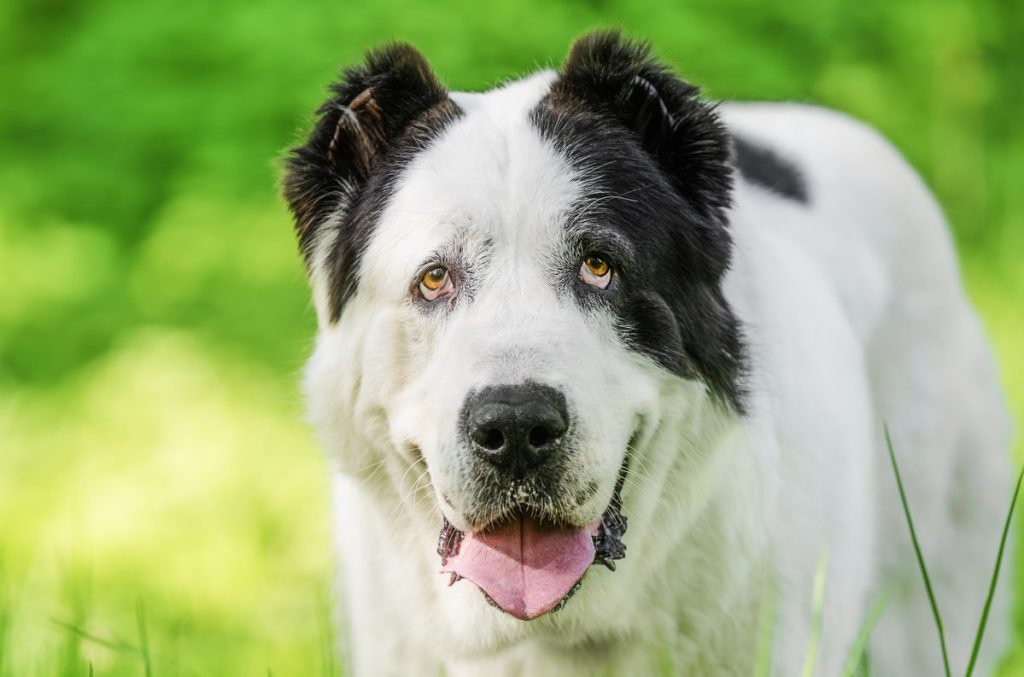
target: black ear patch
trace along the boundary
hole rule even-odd
[[[363,64],[345,70],[340,81],[331,87],[332,96],[317,110],[318,118],[306,143],[292,150],[286,161],[283,188],[284,196],[294,216],[301,249],[308,259],[316,228],[334,211],[346,207],[386,157],[391,155],[426,113],[445,104],[452,106],[445,88],[440,84],[422,55],[410,45],[394,44],[368,53]]]
[[[551,88],[551,102],[557,108],[568,109],[582,107],[613,117],[638,135],[644,148],[656,158],[678,190],[697,211],[724,223],[724,211],[728,207],[731,186],[730,145],[728,135],[713,107],[700,99],[698,87],[681,80],[652,58],[648,43],[628,41],[618,31],[599,31],[583,36],[574,44],[557,80]]]
[[[732,245],[727,224],[732,185],[731,140],[712,106],[698,98],[698,88],[683,81],[651,58],[647,44],[630,42],[614,31],[588,34],[575,43],[549,94],[532,113],[533,126],[584,178],[578,205],[566,218],[578,249],[585,252],[592,242],[615,241],[632,252],[620,261],[616,287],[598,298],[584,288],[575,290],[582,305],[601,304],[616,317],[617,330],[624,344],[682,378],[702,380],[712,394],[738,412],[744,412],[746,357],[741,324],[723,292],[723,278],[730,264]]]

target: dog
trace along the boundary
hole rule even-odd
[[[316,344],[304,375],[309,417],[331,459],[341,610],[355,674],[652,674],[723,675],[841,673],[874,611],[882,609],[863,658],[876,675],[940,675],[942,656],[886,450],[883,427],[890,429],[943,617],[950,660],[966,666],[1009,498],[1008,419],[989,347],[961,285],[948,230],[938,205],[913,170],[879,134],[840,113],[797,104],[711,104],[641,44],[614,31],[581,36],[558,71],[543,71],[482,93],[449,92],[414,47],[397,43],[372,51],[333,86],[307,139],[286,158],[282,191],[294,218],[318,320]],[[1006,581],[997,593],[978,668],[989,671],[1007,639]]]

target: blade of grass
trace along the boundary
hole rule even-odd
[[[965,677],[971,677],[977,661],[1000,572],[1011,522],[1024,476],[1024,467],[1018,475],[1014,492],[1004,524],[994,568],[970,658]]]
[[[913,546],[925,587],[937,629],[941,648],[944,670],[946,677],[951,676],[943,624],[931,582],[917,536],[893,446],[889,429],[886,424],[884,431],[889,456],[894,473],[903,509],[905,515]]]
[[[55,619],[50,619],[53,624],[90,642],[103,647],[112,651],[126,653],[141,654],[140,649],[129,643],[105,639],[92,634],[70,623]]]
[[[338,648],[334,645],[334,639],[337,635],[335,629],[334,618],[329,591],[321,586],[316,586],[313,592],[316,611],[317,629],[320,641],[321,659],[321,674],[327,677],[338,677],[341,673],[337,661]]]
[[[5,674],[5,650],[7,638],[8,614],[3,596],[3,590],[0,588],[0,677]]]
[[[61,557],[61,596],[67,609],[72,615],[71,622],[79,628],[86,623],[92,589],[92,579],[90,567],[79,559],[74,552],[69,555]],[[75,633],[65,633],[63,648],[54,664],[57,674],[65,675],[80,674],[83,659],[82,650],[83,639]]]
[[[850,650],[842,671],[843,677],[852,677],[857,674],[861,659],[865,652],[867,643],[890,598],[889,592],[885,592],[877,598],[869,610],[867,615]]]
[[[0,552],[0,677],[6,674],[5,667],[5,658],[7,642],[8,628],[11,624],[11,612],[8,597],[8,592],[6,584],[4,566],[4,560]]]
[[[861,655],[861,659],[857,667],[856,677],[871,677],[870,658],[870,654],[866,651]]]
[[[824,550],[820,555],[814,580],[813,599],[813,614],[804,666],[802,673],[803,677],[811,677],[814,673],[823,620],[823,612],[826,574],[827,570],[827,555]]]
[[[118,653],[135,655],[146,661],[147,652],[140,647],[124,641],[113,639],[106,639],[93,634],[71,623],[57,619],[51,619],[50,622],[57,627],[74,634],[88,642]],[[166,658],[156,655],[149,658],[150,663],[163,665],[175,674],[188,674],[198,677],[200,673],[188,667],[179,664]]]
[[[141,598],[136,605],[136,614],[141,654],[144,666],[144,671],[145,677],[153,677],[152,664],[149,649],[148,637],[145,618],[145,610]]]
[[[757,661],[755,671],[755,677],[770,677],[777,606],[777,584],[774,580],[768,585],[759,610],[757,656]]]

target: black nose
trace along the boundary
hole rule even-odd
[[[467,400],[463,413],[465,433],[470,446],[478,456],[501,468],[524,470],[542,465],[560,449],[568,426],[568,416],[565,398],[561,393],[551,387],[534,383],[527,383],[519,385],[492,386],[476,392]]]

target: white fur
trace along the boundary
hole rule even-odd
[[[562,242],[564,212],[585,183],[528,124],[527,114],[547,89],[552,74],[544,73],[485,94],[453,96],[466,114],[408,166],[363,258],[359,289],[336,324],[327,321],[325,279],[316,256],[312,278],[321,330],[305,378],[311,418],[336,465],[335,514],[350,661],[358,674],[593,674],[648,674],[659,669],[698,675],[751,674],[766,629],[772,638],[772,675],[797,675],[804,663],[812,625],[814,578],[825,561],[823,620],[816,675],[836,675],[874,599],[886,592],[891,598],[870,645],[872,675],[940,674],[938,647],[882,441],[883,420],[890,424],[944,616],[953,664],[964,667],[1007,500],[1007,421],[985,339],[964,295],[944,219],[921,181],[883,139],[859,124],[829,111],[793,105],[732,105],[721,108],[728,126],[794,160],[808,181],[810,205],[791,202],[738,180],[730,225],[736,245],[726,295],[742,321],[751,355],[750,414],[740,417],[711,400],[703,386],[669,374],[623,346],[605,316],[583,312],[551,286],[545,266]],[[599,482],[600,491],[579,509],[579,522],[596,519],[608,503],[631,430],[643,422],[624,496],[628,553],[615,572],[591,567],[579,592],[561,612],[523,623],[492,609],[468,581],[448,588],[434,549],[443,511],[457,526],[466,526],[456,505],[473,489],[460,483],[454,421],[466,393],[477,385],[540,378],[563,389],[580,416],[581,453],[572,480]],[[418,312],[409,301],[410,281],[431,252],[454,241],[482,268],[475,296],[448,314]],[[986,642],[981,675],[988,670],[1004,639],[1006,600],[1001,594]]]

